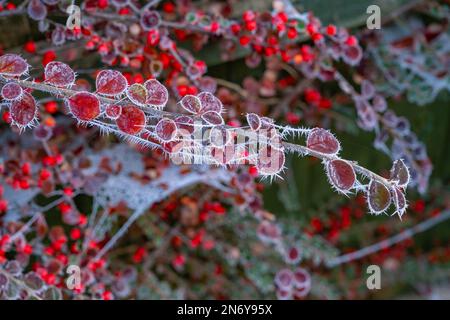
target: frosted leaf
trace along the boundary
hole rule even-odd
[[[410,174],[408,169],[402,159],[401,159],[394,161],[394,162],[390,172],[390,179],[394,181],[396,181],[397,185],[401,187],[405,187],[407,186],[410,179]]]
[[[203,77],[197,80],[199,88],[203,91],[211,92],[212,93],[216,92],[217,88],[217,82],[214,78],[206,76]]]
[[[373,108],[369,105],[367,103],[366,108],[364,108],[358,109],[359,125],[360,123],[361,128],[367,130],[371,130],[375,128],[377,124],[377,117],[376,113]]]
[[[45,80],[46,82],[58,87],[65,87],[69,86],[73,84],[75,80],[75,74],[73,70],[66,64],[61,62],[53,61],[47,64],[45,68]]]
[[[311,288],[309,287],[304,287],[306,288],[298,289],[296,288],[292,291],[292,295],[294,299],[301,299],[308,295],[308,292],[309,294]]]
[[[199,98],[195,96],[191,95],[185,95],[180,101],[181,106],[187,111],[194,114],[198,114],[200,112],[202,105],[201,107],[201,102]]]
[[[276,296],[278,300],[288,300],[292,299],[292,295],[290,290],[276,289]]]
[[[209,124],[214,125],[221,125],[225,122],[224,121],[221,115],[218,113],[214,111],[209,111],[207,112],[202,114],[201,117],[201,118]]]
[[[200,113],[204,113],[210,111],[214,111],[221,114],[223,106],[221,101],[211,93],[209,92],[201,92],[201,93],[196,96],[200,99],[201,105]]]
[[[380,95],[376,95],[373,97],[372,104],[374,109],[378,112],[384,112],[387,108],[387,103],[385,99],[385,98]]]
[[[177,140],[179,141],[176,140],[168,142],[163,142],[161,145],[164,151],[171,154],[176,154],[180,152],[185,145],[183,141]]]
[[[107,96],[114,96],[122,94],[126,90],[127,86],[127,81],[121,72],[114,70],[103,70],[98,73],[96,80],[96,89],[98,93]]]
[[[358,64],[361,60],[363,54],[362,49],[358,46],[348,46],[343,50],[342,55],[342,57],[344,61],[348,64],[353,66]]]
[[[274,124],[274,120],[270,118],[266,117],[262,117],[260,118],[261,124],[260,129],[263,130],[268,130],[272,129]]]
[[[257,114],[253,113],[249,113],[246,117],[248,125],[250,126],[251,130],[256,131],[260,129],[261,125],[261,120],[259,116]]]
[[[292,288],[294,283],[294,274],[291,270],[287,269],[281,269],[276,273],[275,278],[274,280],[277,287],[281,289],[288,290]]]
[[[57,46],[64,44],[66,40],[66,36],[64,28],[60,27],[56,27],[52,32],[51,37],[53,44]]]
[[[46,289],[43,294],[43,299],[46,300],[62,300],[63,297],[62,296],[61,290],[55,287],[50,287]]]
[[[193,133],[194,131],[194,121],[191,117],[187,116],[180,116],[175,119],[175,120],[178,130],[182,135],[189,135]]]
[[[12,102],[10,108],[11,117],[15,124],[16,124],[20,127],[25,127],[32,123],[36,117],[37,109],[35,100],[33,96],[27,92],[24,92],[21,98]]]
[[[369,184],[368,188],[367,197],[368,205],[371,212],[378,214],[384,212],[389,206],[391,202],[391,196],[390,192],[386,186],[378,181],[372,180]]]
[[[187,116],[180,116],[176,118],[175,117],[175,122],[177,125],[178,130],[181,134],[185,135],[189,135],[193,133],[194,131],[194,121],[191,117]]]
[[[116,121],[118,128],[123,132],[127,134],[134,135],[139,133],[145,128],[146,120],[144,112],[138,108],[134,106],[123,106],[121,114]]]
[[[271,176],[276,175],[281,172],[284,168],[285,160],[285,155],[283,151],[269,146],[260,148],[258,153],[258,157],[256,167],[260,175],[264,175]]]
[[[33,129],[33,134],[35,138],[36,139],[42,141],[47,141],[51,138],[53,133],[51,128],[45,125],[40,125]]]
[[[27,286],[33,290],[37,291],[43,288],[44,284],[43,280],[41,278],[38,274],[33,271],[32,271],[28,273],[27,273],[24,278],[24,282]]]
[[[26,61],[21,57],[17,55],[13,54],[6,54],[2,56],[0,56],[0,74],[2,75],[15,77],[16,76],[20,76],[28,72],[29,67]]]
[[[394,204],[396,208],[396,212],[399,216],[400,217],[403,215],[407,207],[407,204],[405,196],[403,192],[398,188],[394,188],[393,192],[393,196]]]
[[[23,91],[22,87],[19,84],[11,82],[4,85],[1,90],[1,96],[6,100],[15,100],[21,98]]]
[[[211,145],[212,145],[219,148],[223,147],[229,143],[231,139],[231,136],[228,130],[224,127],[215,127],[211,129],[209,138]]]
[[[122,111],[122,107],[119,105],[107,105],[105,109],[105,115],[110,119],[115,120],[120,116]]]
[[[78,92],[69,98],[68,101],[69,110],[76,119],[83,121],[89,121],[93,120],[99,116],[100,112],[100,102],[97,97],[93,94],[88,92]]]
[[[40,21],[45,19],[47,15],[47,7],[39,0],[31,0],[28,5],[27,10],[27,12],[31,19],[35,20],[36,21]]]
[[[48,20],[42,20],[38,22],[38,30],[43,33],[47,31],[48,31],[48,30],[50,26],[50,22],[49,24]]]
[[[300,262],[301,258],[301,254],[300,249],[296,246],[290,246],[286,251],[285,255],[285,259],[288,264],[296,264]]]
[[[8,261],[7,261],[5,266],[4,267],[7,272],[14,276],[18,276],[22,273],[23,269],[23,268],[17,260],[10,260]],[[0,286],[1,288],[1,283]]]
[[[177,131],[177,127],[175,121],[172,120],[167,118],[162,118],[157,124],[155,128],[155,132],[157,137],[162,141],[167,142],[173,141],[176,135]]]
[[[226,148],[221,147],[217,147],[211,146],[209,149],[209,153],[214,161],[221,165],[225,165],[231,163],[231,161],[235,158],[236,152],[236,148],[232,148],[224,147]]]
[[[127,96],[130,100],[132,102],[137,105],[141,106],[145,106],[146,102],[148,98],[148,91],[143,85],[136,83],[130,86],[129,86],[126,92]]]
[[[332,184],[337,190],[341,192],[345,192],[351,189],[354,185],[356,178],[354,170],[352,166],[347,162],[343,160],[332,160],[327,163],[327,174],[329,179]]]
[[[369,81],[367,80],[363,80],[361,84],[361,93],[363,97],[367,99],[371,99],[374,96],[375,92],[375,88],[373,84]]]
[[[200,68],[194,64],[190,64],[186,69],[186,75],[191,79],[198,79],[201,75],[202,74]]]
[[[264,221],[261,221],[257,228],[257,234],[261,241],[265,243],[271,243],[275,242],[279,240],[281,236],[281,231],[279,227],[277,225],[266,220],[262,220]]]
[[[302,268],[297,268],[294,272],[294,287],[297,289],[309,289],[311,285],[311,277],[308,271]]]
[[[160,24],[161,18],[158,12],[157,11],[149,10],[143,10],[142,14],[141,12],[140,23],[141,25],[144,30],[147,31],[157,28]]]
[[[315,151],[327,154],[337,154],[340,149],[340,145],[339,141],[335,138],[333,134],[326,130],[321,128],[314,128],[309,134],[306,141],[307,147]]]
[[[144,85],[148,92],[148,96],[146,102],[146,104],[152,105],[156,108],[162,109],[166,105],[169,96],[167,88],[157,80],[155,79],[150,79],[145,82]]]
[[[395,127],[396,132],[402,136],[406,135],[410,133],[410,124],[407,118],[403,117],[398,117],[396,126]]]

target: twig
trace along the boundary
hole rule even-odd
[[[374,253],[410,238],[416,234],[423,232],[431,228],[440,223],[445,221],[450,218],[450,210],[436,216],[428,219],[408,229],[404,230],[398,234],[389,238],[369,246],[356,251],[338,257],[332,260],[327,263],[327,267],[332,268],[345,263],[360,259],[366,256]]]

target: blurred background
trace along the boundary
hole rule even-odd
[[[286,161],[286,169],[282,179],[261,183],[263,209],[272,214],[283,226],[288,238],[296,238],[305,257],[303,265],[312,274],[311,298],[322,299],[450,299],[450,219],[446,218],[426,230],[397,243],[386,242],[378,247],[375,252],[354,260],[328,267],[315,261],[315,257],[331,261],[337,257],[389,239],[414,226],[450,213],[450,91],[431,86],[421,75],[428,74],[450,83],[450,66],[449,1],[383,0],[296,0],[291,3],[301,12],[311,10],[325,25],[332,24],[346,28],[357,37],[364,50],[363,62],[352,69],[339,65],[343,74],[356,83],[360,83],[362,75],[370,79],[387,98],[389,108],[410,121],[410,128],[424,144],[433,168],[428,187],[420,192],[414,187],[407,190],[409,208],[402,218],[384,214],[376,216],[367,213],[364,196],[342,196],[331,189],[320,160],[289,155]],[[343,149],[342,156],[385,176],[392,165],[392,157],[374,147],[375,132],[362,130],[357,124],[357,116],[353,101],[345,97],[335,82],[314,82],[309,84],[332,101],[332,106],[321,109],[310,105],[302,92],[292,95],[287,109],[278,114],[279,121],[293,125],[322,126],[333,130],[341,141]],[[217,41],[211,41],[198,51],[190,41],[180,45],[191,51],[196,60],[204,60],[208,68],[207,75],[217,79],[221,90],[218,95],[239,101],[236,115],[245,111],[264,113],[273,112],[278,106],[264,102],[271,99],[281,100],[283,96],[267,93],[276,85],[291,81],[289,67],[273,80],[267,73],[269,60],[249,68],[248,52],[239,50],[224,58],[224,51]],[[49,45],[51,35],[39,31],[39,25],[22,14],[8,14],[4,9],[0,14],[0,51],[4,53],[20,53],[33,66],[38,66],[50,49],[60,60],[69,64],[82,77],[88,77],[92,70],[106,68],[96,51],[84,51],[84,40],[68,41],[60,45]],[[276,298],[271,289],[274,274],[280,266],[279,262],[273,263],[272,258],[256,256],[247,260],[247,265],[227,265],[227,280],[222,285],[226,292],[223,297],[240,298]],[[238,17],[246,10],[271,10],[271,0],[248,0],[244,1],[223,1],[232,7],[231,17]],[[377,4],[381,9],[382,28],[371,32],[366,28],[367,6]],[[381,290],[369,290],[366,285],[366,268],[373,263],[381,267]],[[235,84],[259,98],[259,103],[253,103],[250,98],[236,98],[230,91],[230,84]],[[423,73],[414,74],[411,70],[402,69],[400,61],[406,55],[414,57]],[[191,274],[182,274],[180,280],[202,287],[201,277],[193,279]],[[198,7],[211,8],[216,2],[192,1]],[[192,298],[216,297],[221,296],[203,292]],[[142,298],[160,298],[165,297],[142,292]],[[242,276],[247,280],[234,287],[233,280]],[[33,68],[30,75],[37,76],[40,68]],[[31,43],[36,47],[33,53],[26,49]],[[292,87],[288,85],[286,91],[276,89],[288,95]],[[239,241],[238,236],[230,236],[230,242]],[[168,297],[172,297],[171,288],[166,286]],[[207,260],[208,254],[197,254]],[[396,47],[396,56],[389,50]],[[254,284],[246,287],[249,278]],[[125,66],[122,71],[133,73]],[[9,127],[2,122],[3,131]],[[124,242],[136,240],[132,236]],[[63,19],[56,14],[54,20]],[[6,1],[0,1],[4,8]]]

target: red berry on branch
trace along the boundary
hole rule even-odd
[[[329,36],[333,36],[336,35],[337,30],[336,26],[332,25],[329,25],[326,30],[326,32]]]
[[[33,54],[36,53],[36,46],[34,41],[30,40],[26,42],[24,46],[24,50],[29,53]]]

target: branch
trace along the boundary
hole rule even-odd
[[[450,211],[447,211],[439,215],[428,219],[410,228],[403,231],[396,235],[374,244],[356,251],[338,257],[332,260],[327,263],[327,267],[332,268],[348,262],[360,259],[366,256],[374,253],[396,244],[412,237],[416,234],[423,232],[433,227],[438,224],[450,219]]]

